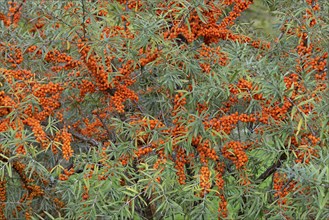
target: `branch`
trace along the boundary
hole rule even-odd
[[[73,136],[74,137],[78,139],[86,142],[96,147],[100,146],[102,144],[94,139],[90,138],[89,138],[71,129],[70,128],[69,133],[71,133]]]
[[[280,168],[283,163],[283,160],[284,162],[287,158],[287,155],[284,153],[282,153],[278,160],[268,168],[267,169],[264,173],[263,173],[257,178],[256,183],[259,184],[261,183],[274,173],[278,168]]]
[[[142,201],[143,199],[146,204],[142,211],[144,216],[143,217],[147,220],[153,220],[154,218],[154,213],[152,207],[151,201],[150,198],[148,198],[146,194],[145,190],[146,189],[142,190],[141,195]],[[133,168],[135,173],[136,175],[139,171],[137,167],[137,161],[135,160],[133,160],[132,168]],[[133,181],[137,184],[139,180],[139,179]],[[151,197],[152,199],[152,194]]]
[[[107,134],[111,139],[111,141],[113,141],[112,138],[114,138],[115,135],[113,131],[112,132],[104,121],[100,116],[99,113],[96,113],[96,117],[99,119],[103,126],[103,127],[105,130]]]

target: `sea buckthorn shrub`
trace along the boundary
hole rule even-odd
[[[2,1],[0,8],[0,219],[328,219],[328,168],[329,109],[328,64],[329,2],[324,0],[273,1],[269,0],[116,0],[112,1],[98,0],[62,1],[58,0]]]

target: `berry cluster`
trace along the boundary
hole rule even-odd
[[[62,132],[62,139],[63,143],[62,148],[63,158],[67,160],[68,160],[72,157],[73,153],[73,151],[71,147],[72,135],[68,132],[67,128],[64,128]]]
[[[24,123],[25,124],[31,127],[35,137],[37,141],[41,144],[42,148],[47,148],[48,144],[48,142],[47,135],[43,129],[39,120],[32,118],[28,118],[23,121]]]
[[[281,174],[277,172],[275,172],[273,178],[273,183],[274,183],[273,187],[275,191],[275,192],[274,196],[278,198],[278,204],[283,205],[284,205],[287,203],[287,199],[286,197],[289,193],[290,192],[295,190],[296,188],[296,182],[288,179],[286,175],[287,174]]]
[[[4,219],[4,220],[6,219],[4,211],[6,206],[6,196],[7,198],[6,189],[6,180],[0,180],[0,204],[1,202],[0,207],[0,219]]]
[[[64,53],[62,53],[58,50],[50,50],[45,56],[45,61],[52,63],[65,63],[65,65],[62,65],[54,66],[51,68],[54,72],[58,72],[64,69],[65,70],[73,69],[81,65],[81,63],[80,61],[72,60],[74,59],[70,56]]]
[[[219,116],[218,118],[213,118],[207,121],[204,121],[204,125],[206,129],[207,129],[211,128],[218,132],[224,131],[226,134],[230,134],[231,133],[233,129],[235,129],[237,124],[239,121],[247,123],[248,122],[254,122],[256,121],[256,117],[252,114],[249,115],[245,114],[241,114],[240,116],[238,112],[235,112],[235,113],[228,115]]]
[[[174,159],[173,157],[173,159],[175,163],[176,174],[178,178],[178,182],[182,185],[186,184],[186,181],[185,166],[188,161],[186,155],[186,153],[184,149],[176,145],[174,148],[176,154]]]
[[[151,51],[148,47],[148,50],[146,52],[142,49],[140,49],[139,53],[140,55],[144,55],[145,56],[144,58],[140,58],[139,60],[140,64],[142,67],[151,62],[155,60],[156,60],[159,55],[160,50],[158,49],[154,50],[156,51]]]
[[[17,2],[8,1],[9,9],[7,15],[0,13],[0,22],[1,20],[4,22],[5,26],[9,26],[13,24],[13,25],[17,26],[17,25],[19,21],[21,16],[21,12],[23,4],[24,2],[25,4],[26,0],[22,0],[24,1],[20,4],[17,4]]]
[[[62,171],[64,172],[59,175],[59,179],[60,181],[64,181],[68,180],[69,177],[75,173],[75,172],[74,168],[70,168],[69,170],[65,169]]]
[[[223,146],[222,151],[222,155],[233,162],[237,169],[243,168],[246,164],[248,161],[248,157],[245,152],[245,150],[248,146],[241,143],[237,141],[230,141]]]
[[[197,136],[199,137],[192,139],[192,145],[197,148],[196,149],[198,153],[200,161],[202,164],[206,164],[208,163],[208,159],[210,159],[214,161],[217,161],[219,158],[216,152],[213,148],[210,147],[210,143],[209,140],[207,140],[201,141],[201,136]]]
[[[227,64],[228,60],[227,56],[225,53],[221,52],[221,48],[219,46],[215,48],[209,46],[203,43],[201,46],[200,50],[199,48],[199,53],[194,57],[198,60],[200,60],[205,61],[199,64],[204,73],[209,73],[211,70],[211,65],[215,65],[218,64],[224,66]]]
[[[0,109],[0,116],[4,116],[8,115],[11,111],[11,107],[12,109],[15,105],[15,102],[7,95],[6,95],[4,91],[0,91],[0,105],[4,107]]]
[[[108,82],[108,76],[103,66],[98,64],[98,58],[93,52],[92,54],[91,48],[87,45],[81,40],[79,40],[79,42],[78,46],[80,50],[81,58],[81,60],[85,63],[89,70],[92,74],[93,79],[96,81],[96,87],[103,91],[109,89],[110,87],[109,83]]]
[[[201,194],[199,195],[202,197],[204,197],[205,194],[208,193],[210,188],[211,188],[210,173],[209,169],[207,165],[205,165],[201,167],[200,172],[200,186],[202,190]]]
[[[79,86],[80,91],[79,100],[81,100],[81,102],[87,93],[92,93],[96,91],[95,84],[94,86],[93,82],[89,81],[90,80],[83,79],[79,85],[78,88]]]
[[[17,48],[10,48],[10,51],[14,51],[8,54],[8,60],[6,60],[10,63],[12,63],[11,67],[14,68],[16,68],[19,63],[20,65],[23,61],[23,54],[21,49],[16,47]]]
[[[124,108],[124,102],[129,99],[133,101],[138,101],[138,97],[135,92],[123,85],[119,85],[115,88],[117,88],[117,90],[112,98],[112,100],[116,108],[116,109],[119,113],[123,113],[125,111]]]

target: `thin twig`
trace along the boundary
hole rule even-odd
[[[86,17],[85,12],[86,14],[85,8],[85,4],[84,0],[81,0],[82,7],[83,13],[82,21],[83,33],[83,37],[85,40],[86,32],[86,24],[85,26]]]

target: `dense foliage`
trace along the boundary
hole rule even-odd
[[[0,0],[0,219],[319,219],[329,219],[329,170],[328,165],[329,111],[328,70],[329,2],[325,0],[165,0],[89,0],[61,1],[57,0],[9,1]]]

